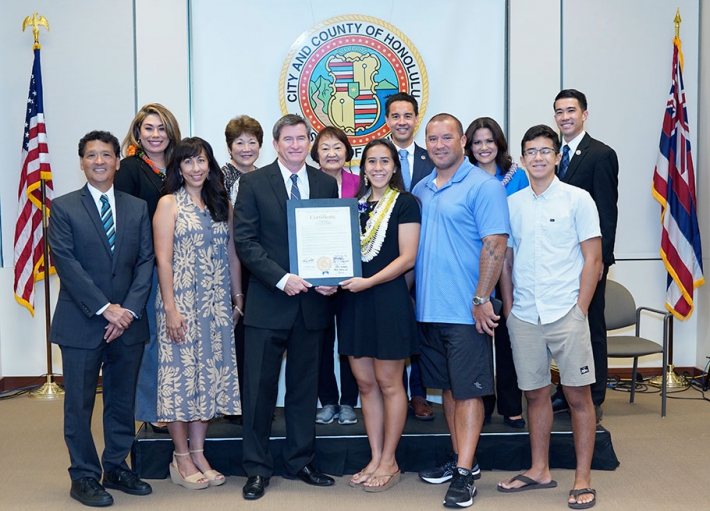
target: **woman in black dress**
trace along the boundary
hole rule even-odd
[[[402,381],[405,359],[418,352],[418,340],[413,309],[404,274],[414,266],[417,253],[421,218],[419,205],[415,197],[404,190],[399,159],[394,145],[389,140],[375,139],[364,148],[361,161],[361,185],[358,206],[360,212],[362,276],[341,282],[343,302],[338,319],[339,352],[348,357],[360,391],[364,419],[372,454],[371,462],[351,478],[350,485],[363,485],[368,492],[385,491],[399,481],[400,473],[395,457],[395,452],[405,424],[408,402]]]
[[[122,191],[146,201],[151,220],[155,213],[161,194],[167,163],[181,137],[179,126],[173,114],[161,104],[152,103],[144,106],[139,110],[132,122],[122,145],[124,156],[114,180],[116,190]],[[158,424],[157,419],[158,348],[156,332],[155,299],[158,285],[157,270],[154,270],[151,290],[146,306],[146,313],[149,323],[150,337],[145,346],[137,383],[135,405],[135,420],[150,423],[155,427],[165,428],[165,424]]]

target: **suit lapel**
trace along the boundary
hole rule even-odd
[[[273,191],[274,192],[283,211],[286,215],[286,201],[288,200],[288,196],[286,192],[286,188],[277,160],[269,166],[262,169],[262,170],[268,173],[268,179]]]
[[[113,263],[114,269],[116,264],[122,245],[126,223],[127,221],[128,209],[124,203],[124,194],[114,189],[116,208],[114,213],[116,217],[116,233]]]
[[[139,167],[146,177],[151,184],[159,191],[161,191],[163,184],[163,182],[157,174],[153,170],[150,165],[141,159],[141,163],[142,163]]]
[[[318,173],[323,172],[307,165],[306,170],[308,176],[309,182],[309,198],[315,199],[323,197],[323,192],[320,185],[321,183]]]
[[[110,258],[112,255],[106,234],[95,202],[86,185],[82,190],[82,202],[87,212],[88,217],[95,227]]]
[[[410,188],[414,189],[414,183],[417,183],[427,175],[430,167],[427,164],[428,160],[428,156],[425,150],[419,146],[415,144],[415,148],[413,161],[414,167],[412,175],[412,185]]]
[[[591,138],[587,132],[579,144],[573,157],[570,161],[567,171],[564,176],[562,182],[569,182],[574,174],[582,163],[587,154],[590,143]]]

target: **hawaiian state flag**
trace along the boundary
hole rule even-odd
[[[696,192],[687,113],[682,73],[683,58],[680,39],[675,38],[673,44],[672,83],[664,117],[658,157],[653,177],[652,194],[661,204],[662,233],[660,253],[668,273],[666,300],[666,308],[678,319],[685,320],[691,316],[694,306],[694,289],[704,284],[700,235],[696,212]]]
[[[15,230],[14,245],[14,291],[16,300],[30,311],[34,316],[34,283],[45,276],[45,264],[43,252],[44,242],[42,223],[42,198],[41,181],[45,179],[45,201],[48,217],[53,193],[53,187],[43,109],[43,99],[39,49],[35,49],[33,69],[31,77],[26,112],[22,150],[22,167],[18,195],[18,216]],[[50,272],[55,272],[50,263]]]

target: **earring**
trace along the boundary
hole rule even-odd
[[[367,176],[365,176],[364,179],[364,183],[366,187],[370,185],[369,184]]]

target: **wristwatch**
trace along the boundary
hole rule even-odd
[[[472,299],[472,304],[476,306],[485,304],[486,303],[490,302],[490,297],[484,297],[474,296]]]

